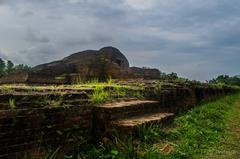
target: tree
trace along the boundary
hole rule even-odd
[[[18,64],[20,65],[16,65],[14,68],[15,71],[23,71],[28,70],[31,68],[27,65],[23,64]]]
[[[6,66],[5,61],[0,58],[0,75],[3,75],[5,72],[5,68]]]
[[[168,75],[169,77],[169,79],[176,80],[174,79],[178,79],[178,77],[177,73],[172,72],[172,73]]]
[[[225,75],[221,75],[216,78],[209,81],[209,83],[213,83],[216,84],[220,83],[230,85],[236,85],[240,86],[240,78],[237,76],[229,77],[231,76]]]
[[[167,74],[164,72],[160,72],[160,78],[163,79],[167,79]]]
[[[6,69],[7,74],[12,73],[14,70],[14,65],[12,61],[8,60],[7,62]]]
[[[178,73],[171,72],[173,73],[168,74],[164,72],[162,72],[160,73],[160,77],[161,79],[170,80],[175,80],[179,78],[177,74]]]
[[[22,71],[29,70],[32,68],[28,66],[29,65],[21,64],[14,66],[14,63],[13,62],[9,60],[6,62],[1,58],[0,59],[0,76],[7,74],[14,73],[12,72],[18,71]]]

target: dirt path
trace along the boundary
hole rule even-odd
[[[233,109],[230,111],[229,116],[227,123],[227,126],[226,133],[223,139],[221,139],[219,143],[214,147],[211,150],[208,154],[201,158],[204,159],[239,159],[240,157],[240,98],[234,105]]]

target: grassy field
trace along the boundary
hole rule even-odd
[[[226,121],[226,127],[225,129],[226,131],[224,135],[220,140],[214,147],[210,148],[210,150],[208,153],[208,154],[202,156],[198,156],[198,158],[207,159],[239,159],[240,157],[240,99],[238,99],[234,104],[231,110],[228,114],[228,117]]]
[[[239,115],[240,111],[240,94],[224,97],[216,101],[214,101],[200,105],[185,113],[177,116],[174,122],[170,127],[164,128],[154,125],[147,127],[139,127],[139,128],[135,136],[131,136],[123,140],[116,133],[114,141],[109,144],[100,143],[99,146],[89,145],[83,145],[83,147],[79,148],[79,152],[70,155],[70,158],[91,159],[172,159],[211,158],[217,159],[220,158],[234,159],[239,157],[240,147],[240,125],[239,127],[240,119]]]

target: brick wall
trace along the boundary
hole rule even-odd
[[[16,158],[16,155],[31,149],[39,148],[41,146],[46,146],[49,144],[58,144],[64,137],[62,136],[67,129],[71,129],[75,127],[80,132],[84,135],[85,133],[89,133],[92,127],[92,121],[91,123],[92,115],[92,106],[72,106],[70,107],[42,108],[43,109],[22,109],[1,111],[0,114],[0,158],[6,158],[12,156],[12,158]]]
[[[0,158],[15,158],[20,156],[28,151],[32,152],[40,147],[47,147],[61,144],[67,138],[66,131],[74,131],[92,138],[92,134],[97,134],[93,132],[99,132],[102,130],[96,130],[102,126],[92,124],[96,124],[96,113],[102,117],[101,113],[104,113],[92,106],[87,106],[81,105],[83,106],[57,107],[34,108],[28,107],[22,109],[5,110],[1,108],[0,112]],[[149,89],[149,94],[148,98],[159,100],[161,109],[171,112],[177,112],[189,109],[201,101],[207,101],[217,97],[229,94],[234,92],[234,90],[227,88],[222,89],[218,88],[202,87],[195,86],[193,87],[180,87],[168,89],[166,88],[158,92],[153,93],[152,89]],[[110,121],[102,119],[103,122],[108,122]]]

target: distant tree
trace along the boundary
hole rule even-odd
[[[228,75],[222,75],[218,76],[219,77],[213,79],[208,82],[211,83],[217,84],[220,83],[228,85],[235,85],[240,86],[240,80],[239,76],[235,76],[231,77]]]
[[[171,72],[173,73],[167,74],[165,72],[161,72],[160,75],[161,80],[162,79],[169,80],[175,80],[179,78],[177,74],[178,73]]]
[[[6,65],[4,59],[3,61],[1,57],[0,60],[0,75],[3,75],[5,73],[5,69]]]
[[[167,78],[167,74],[164,72],[160,72],[160,78],[162,79],[166,79]]]
[[[0,59],[0,76],[3,75],[12,73],[16,71],[30,70],[32,68],[27,65],[23,64],[19,64],[15,66],[13,62],[9,60],[6,62],[1,58]]]
[[[176,80],[174,79],[178,79],[178,77],[177,73],[172,72],[171,74],[168,74],[169,79]]]
[[[18,64],[20,65],[17,65],[14,67],[14,71],[21,71],[30,70],[31,69],[28,65],[22,64]]]
[[[14,70],[14,65],[12,61],[8,60],[7,62],[6,69],[6,73],[8,74],[13,72]]]

